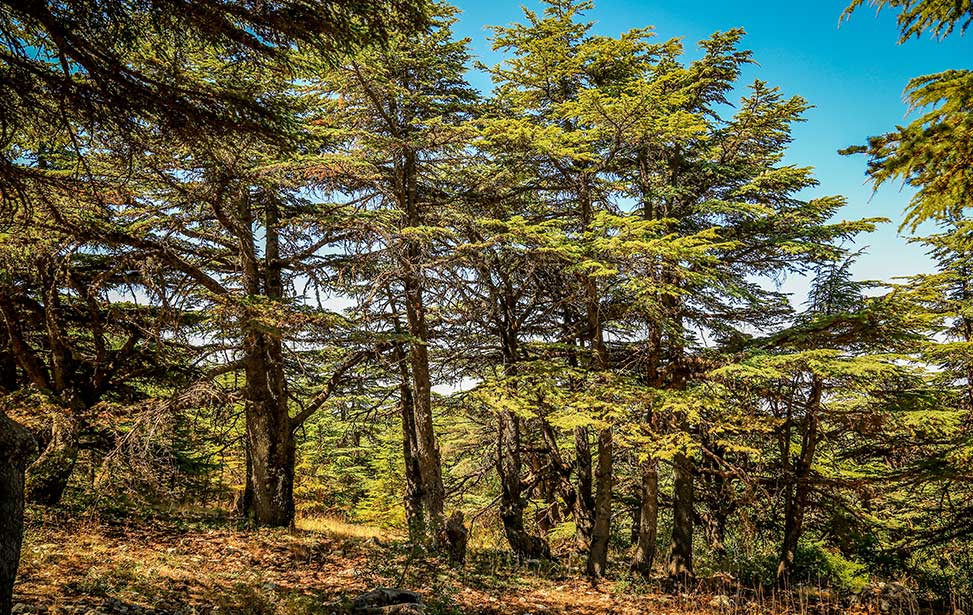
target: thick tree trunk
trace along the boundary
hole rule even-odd
[[[293,498],[295,453],[294,426],[289,415],[287,383],[285,374],[283,338],[278,331],[269,331],[257,324],[259,314],[246,313],[242,324],[244,369],[246,374],[245,393],[245,412],[252,477],[251,516],[259,526],[286,527],[293,525],[295,507]],[[243,195],[241,202],[241,249],[244,289],[249,297],[265,297],[274,302],[283,298],[277,204],[272,201],[264,203],[262,226],[264,248],[262,258],[255,247],[256,237],[252,231],[254,218],[249,196]]]
[[[673,460],[673,479],[674,483],[673,500],[673,526],[667,573],[669,582],[676,586],[686,584],[694,578],[693,559],[694,497],[692,460],[684,453],[678,453]]]
[[[31,503],[52,506],[59,504],[76,465],[79,451],[80,423],[70,410],[66,409],[53,415],[50,441],[41,454],[27,469],[25,492],[26,500]]]
[[[654,561],[657,547],[658,523],[658,461],[650,458],[641,463],[640,498],[640,509],[636,547],[631,566],[633,571],[644,576],[649,576]]]
[[[510,411],[502,411],[499,418],[498,458],[497,467],[501,485],[500,514],[506,536],[511,548],[518,557],[525,559],[550,558],[550,549],[546,542],[525,530],[524,513],[526,502],[523,496],[523,487],[520,474],[522,469],[520,434],[520,419]]]
[[[609,539],[611,522],[613,445],[611,428],[606,428],[599,432],[596,477],[596,492],[591,540],[586,569],[589,576],[597,578],[603,576],[607,568]]]
[[[273,527],[289,527],[293,524],[295,510],[293,497],[295,454],[295,444],[286,405],[259,398],[248,399],[246,416],[248,439],[252,462],[252,483],[253,491],[251,507],[253,518],[258,525]]]
[[[0,412],[0,615],[9,615],[13,604],[13,588],[18,568],[23,536],[24,492],[25,471],[28,459],[34,448],[34,441],[27,430]]]
[[[288,408],[282,361],[283,353],[280,339],[260,332],[250,331],[245,335],[244,346],[246,381],[245,414],[252,475],[251,480],[252,492],[251,511],[253,519],[258,525],[274,527],[289,527],[294,521],[293,487],[294,483],[295,443]]]

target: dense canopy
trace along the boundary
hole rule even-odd
[[[462,567],[469,551],[510,553],[513,561],[571,576],[644,583],[674,593],[710,588],[801,604],[811,584],[836,604],[888,604],[885,581],[894,581],[905,606],[957,613],[973,590],[973,80],[965,67],[914,79],[908,93],[917,118],[846,152],[866,154],[873,183],[900,180],[917,189],[902,222],[929,251],[937,270],[895,282],[855,280],[856,243],[885,218],[848,219],[843,196],[824,194],[812,168],[786,161],[794,129],[813,103],[764,81],[742,82],[743,69],[756,62],[742,30],[716,32],[689,54],[682,39],[660,40],[648,26],[605,37],[592,28],[598,10],[590,0],[552,0],[491,32],[499,64],[479,67],[453,31],[459,12],[445,2],[83,0],[75,2],[0,2],[0,615],[13,610],[26,506],[29,531],[44,535],[48,511],[142,524],[157,511],[218,509],[222,523],[282,528],[333,517],[400,537],[412,551]],[[866,4],[897,11],[902,37],[958,34],[973,21],[970,2],[857,0],[847,12]],[[779,283],[794,276],[809,279],[808,297],[794,300]],[[488,93],[469,85],[469,70],[483,70],[493,81]]]

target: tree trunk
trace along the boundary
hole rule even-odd
[[[810,487],[811,470],[818,440],[818,413],[824,384],[816,377],[812,383],[807,406],[806,422],[802,436],[801,452],[793,469],[793,476],[786,491],[785,504],[784,536],[777,573],[777,585],[786,587],[789,583],[797,548],[803,531],[803,524],[805,513],[810,501],[811,492]]]
[[[577,482],[576,497],[574,501],[574,514],[578,541],[582,549],[586,551],[590,548],[594,519],[594,509],[595,505],[593,492],[592,471],[592,458],[587,427],[577,427],[575,431],[575,445]]]
[[[273,527],[289,527],[293,524],[295,510],[293,496],[295,455],[295,444],[286,405],[272,400],[251,398],[246,401],[246,415],[248,438],[252,462],[252,480],[253,494],[251,508],[254,520],[258,525]]]
[[[673,479],[674,483],[673,500],[673,526],[668,566],[667,571],[669,582],[675,586],[686,584],[694,578],[693,561],[694,494],[692,461],[685,453],[678,453],[673,460]]]
[[[613,446],[611,428],[605,428],[599,433],[596,478],[596,492],[591,542],[586,568],[589,576],[596,578],[603,576],[607,568],[608,548],[610,535],[611,513]]]
[[[550,548],[544,540],[527,532],[524,521],[524,512],[526,505],[522,490],[521,472],[522,468],[520,434],[520,419],[510,411],[502,411],[499,418],[498,458],[497,467],[501,485],[500,514],[506,536],[511,548],[518,557],[525,559],[550,558]]]
[[[294,483],[295,445],[293,430],[288,410],[282,360],[282,344],[279,338],[251,330],[245,335],[244,346],[246,381],[245,411],[247,430],[247,442],[250,450],[252,495],[251,510],[254,521],[259,525],[274,527],[289,527],[294,521],[293,487]]]
[[[400,370],[400,408],[402,425],[405,484],[404,505],[410,541],[420,544],[426,538],[423,517],[422,478],[417,458],[417,434],[415,426],[415,410],[411,387],[411,379],[405,352],[401,344],[394,346],[394,358]]]
[[[427,342],[428,335],[421,291],[413,280],[408,280],[406,286],[407,318],[412,339],[409,350],[412,379],[413,420],[415,432],[415,457],[422,483],[421,494],[423,525],[429,544],[435,548],[443,547],[445,540],[445,491],[442,479],[441,458],[435,435],[431,402],[431,383]]]
[[[631,566],[632,570],[643,576],[649,576],[655,557],[657,545],[658,523],[658,463],[656,459],[649,458],[641,464],[640,511],[636,547]]]
[[[409,354],[412,379],[413,419],[416,437],[415,456],[422,482],[421,494],[423,522],[429,544],[434,548],[443,548],[446,542],[445,523],[445,490],[442,477],[442,464],[434,428],[431,398],[431,381],[428,351],[429,335],[421,272],[422,266],[422,253],[420,245],[410,238],[406,247],[406,260],[402,263],[406,313],[410,337]],[[409,227],[421,226],[424,222],[419,203],[417,156],[415,152],[407,151],[402,160],[400,196],[405,216],[405,224]]]
[[[52,506],[59,504],[76,465],[79,451],[79,438],[81,426],[78,420],[68,408],[53,415],[51,430],[51,439],[42,453],[27,469],[25,492],[26,500],[31,503]]]
[[[258,324],[260,314],[248,312],[244,314],[243,331],[243,358],[246,377],[245,390],[245,411],[252,472],[252,494],[251,510],[254,521],[260,526],[287,527],[293,525],[295,508],[293,496],[295,455],[294,425],[289,416],[282,334],[278,331],[269,330]],[[262,260],[255,246],[256,237],[251,230],[254,218],[249,196],[243,195],[241,202],[241,216],[243,233],[240,237],[244,290],[250,298],[262,296],[277,302],[284,297],[279,253],[278,206],[272,200],[264,203],[263,234],[264,247]]]
[[[23,536],[24,490],[25,472],[27,460],[34,449],[34,441],[28,431],[0,412],[0,615],[9,615],[13,605],[13,588],[19,563]]]

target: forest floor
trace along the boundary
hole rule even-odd
[[[464,567],[458,571],[439,559],[416,553],[407,544],[376,530],[329,520],[305,520],[294,530],[248,530],[217,519],[155,518],[132,524],[30,511],[14,612],[83,615],[196,615],[224,613],[251,615],[325,615],[342,612],[352,598],[376,586],[407,588],[421,594],[430,615],[463,614],[646,614],[650,615],[815,612],[804,603],[788,605],[714,594],[666,595],[650,584],[619,580],[591,584],[569,568],[513,564],[499,553],[475,550]]]

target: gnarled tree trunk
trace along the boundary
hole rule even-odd
[[[520,474],[522,469],[520,434],[520,419],[512,412],[502,411],[499,418],[498,458],[497,467],[501,485],[500,514],[506,536],[512,549],[519,557],[527,559],[550,558],[550,549],[546,542],[526,530],[524,520],[524,511],[527,505],[523,495],[523,487]]]

